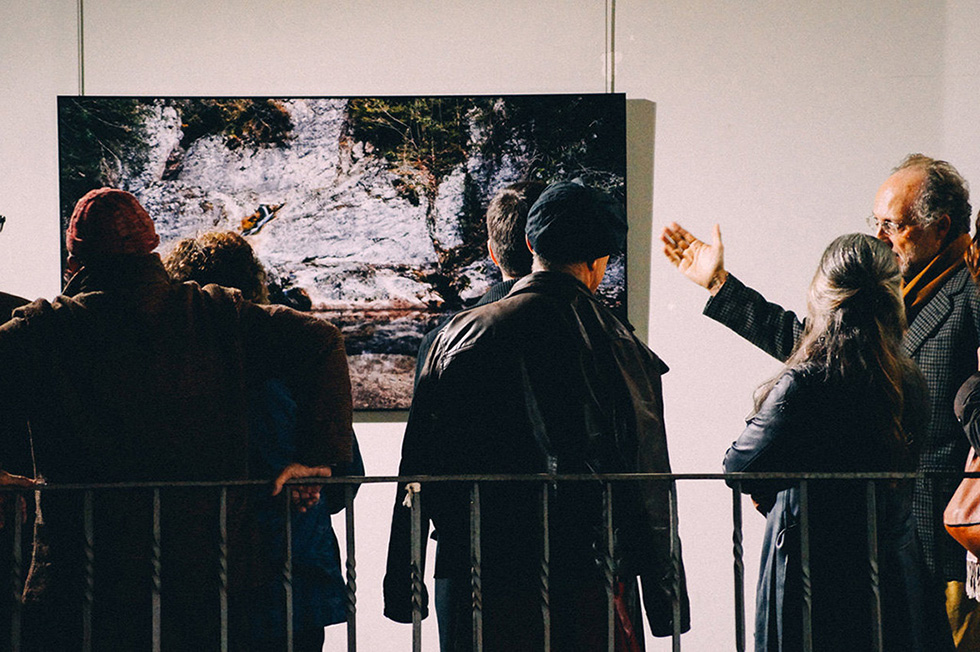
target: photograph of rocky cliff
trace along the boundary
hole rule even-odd
[[[108,184],[134,193],[154,218],[164,252],[178,239],[213,230],[233,230],[247,237],[270,274],[272,300],[316,313],[342,327],[346,340],[357,409],[406,409],[411,400],[416,351],[423,333],[476,299],[500,276],[486,253],[485,209],[492,195],[505,185],[524,180],[550,181],[577,178],[625,198],[625,97],[620,94],[559,95],[332,98],[210,98],[58,97],[61,218],[65,227],[75,201],[90,189]],[[599,293],[609,305],[625,314],[625,260],[613,259]]]

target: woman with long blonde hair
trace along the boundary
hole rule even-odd
[[[917,438],[924,431],[929,411],[922,375],[901,348],[905,322],[900,273],[893,253],[884,243],[862,233],[837,237],[824,252],[809,290],[805,331],[783,371],[758,389],[753,416],[725,456],[725,472],[829,472],[858,473],[915,470]],[[940,589],[929,584],[911,513],[911,482],[902,480],[877,482],[877,556],[880,567],[881,630],[877,630],[869,556],[867,482],[859,479],[808,480],[808,506],[813,650],[873,650],[876,630],[882,633],[885,650],[938,650],[953,649]],[[750,493],[767,520],[757,592],[756,651],[803,649],[804,613],[799,482],[794,480],[742,481],[741,491]]]

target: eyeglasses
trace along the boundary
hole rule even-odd
[[[870,215],[866,221],[868,225],[874,232],[881,231],[890,236],[903,231],[911,225],[907,223],[900,223],[885,219],[881,220],[874,215]]]

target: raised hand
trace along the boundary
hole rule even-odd
[[[675,222],[673,222],[662,230],[661,239],[664,244],[663,252],[670,262],[676,266],[686,277],[715,294],[721,287],[727,278],[727,273],[724,268],[724,248],[722,243],[719,224],[713,227],[712,241],[710,245],[700,240]]]

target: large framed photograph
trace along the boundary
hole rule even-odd
[[[625,97],[621,94],[562,95],[257,98],[63,96],[58,98],[61,227],[65,227],[75,202],[88,190],[108,184],[134,193],[155,220],[163,251],[182,238],[214,230],[231,230],[246,236],[268,272],[272,300],[315,313],[339,325],[346,337],[356,409],[405,409],[410,405],[418,345],[424,333],[477,299],[501,277],[486,252],[485,210],[492,195],[508,184],[531,180],[547,182],[577,178],[625,199],[626,155]],[[611,261],[599,295],[625,317],[626,265],[622,255]]]

